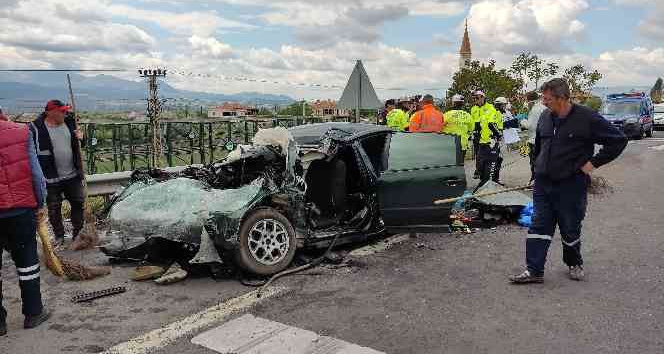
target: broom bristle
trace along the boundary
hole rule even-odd
[[[610,184],[604,177],[598,176],[591,176],[590,185],[588,189],[588,193],[592,195],[597,195],[599,196],[614,193],[614,188]]]
[[[111,268],[106,266],[85,266],[75,261],[67,259],[61,258],[61,261],[65,275],[69,280],[77,281],[86,280],[90,280],[98,277],[107,275],[111,273]]]

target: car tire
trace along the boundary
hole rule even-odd
[[[638,132],[634,137],[635,140],[640,140],[642,139],[644,135],[643,126],[641,126]]]
[[[235,259],[238,266],[245,271],[258,275],[273,275],[283,270],[293,261],[297,245],[296,235],[291,223],[283,214],[272,208],[260,208],[250,212],[241,225],[239,236],[239,245],[235,252]]]

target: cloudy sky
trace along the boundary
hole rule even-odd
[[[492,58],[506,67],[519,52],[527,50],[565,66],[578,63],[600,70],[604,75],[601,86],[632,85],[652,85],[657,76],[664,76],[664,1],[658,0],[358,0],[78,0],[0,0],[0,68],[118,68],[132,70],[119,76],[136,80],[135,68],[153,65],[162,65],[187,75],[171,74],[166,81],[180,89],[228,93],[244,91],[287,94],[296,98],[339,98],[341,89],[334,87],[303,86],[296,83],[343,86],[357,59],[362,59],[380,97],[391,97],[413,92],[445,90],[458,66],[458,55],[464,20],[468,19],[474,58],[484,60]]]

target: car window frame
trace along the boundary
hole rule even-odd
[[[443,133],[424,133],[402,132],[395,132],[390,140],[390,145],[394,140],[394,136],[401,134],[422,134],[444,136],[449,136],[454,137],[455,143],[455,150],[456,160],[455,164],[434,164],[426,165],[422,167],[416,167],[397,169],[392,168],[389,163],[392,153],[391,149],[388,150],[387,161],[387,167],[385,172],[393,173],[400,172],[409,171],[428,168],[442,168],[456,166],[464,166],[464,159],[463,152],[461,149],[461,141],[458,135]]]

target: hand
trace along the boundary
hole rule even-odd
[[[590,161],[586,162],[581,168],[582,172],[589,176],[590,176],[592,172],[595,168]]]
[[[81,130],[79,129],[77,129],[73,132],[75,133],[75,137],[79,140],[83,140],[83,134]]]
[[[48,211],[47,207],[43,206],[37,210],[36,216],[38,223],[46,219],[47,215],[48,215]]]

